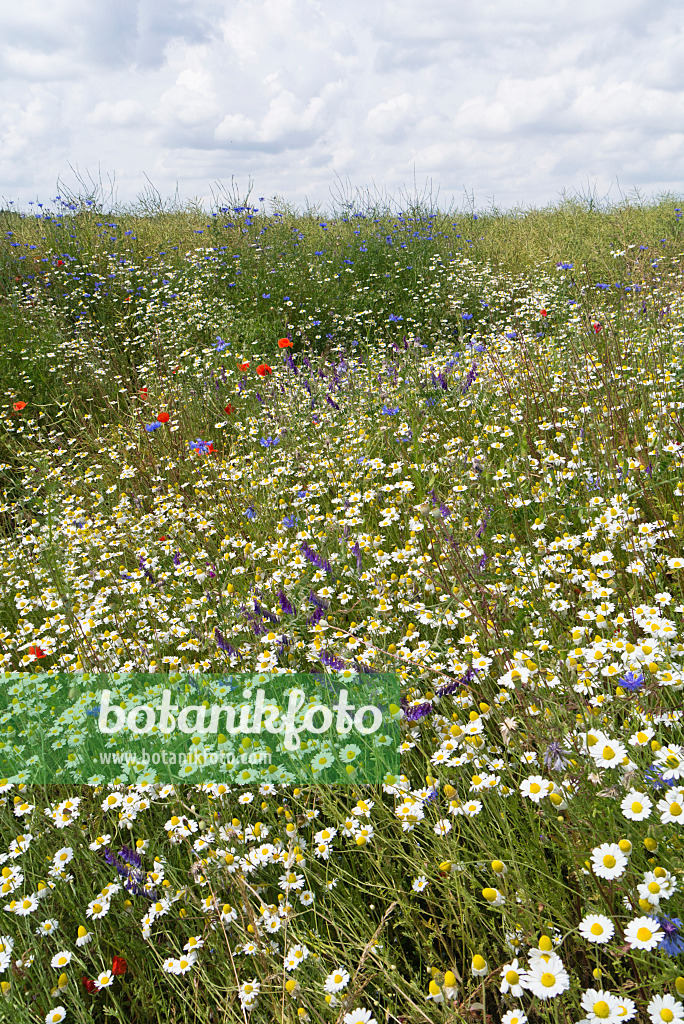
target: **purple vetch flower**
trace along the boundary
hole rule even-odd
[[[155,580],[150,570],[146,567],[145,562],[142,555],[139,560],[139,566],[143,571],[148,579],[153,583],[155,583]]]
[[[570,762],[570,751],[563,748],[559,741],[552,741],[548,746],[543,756],[543,762],[547,769],[559,771],[565,769]]]
[[[406,720],[410,722],[417,722],[431,714],[433,710],[433,704],[429,701],[406,709],[404,715]]]
[[[324,651],[319,654],[319,659],[321,663],[336,670],[341,671],[346,668],[345,662],[341,659],[330,654],[330,653]]]
[[[282,610],[285,614],[291,615],[295,613],[295,609],[291,603],[282,589],[278,591],[278,598],[280,606]]]
[[[327,610],[329,606],[329,603],[317,596],[313,590],[311,589],[308,600],[312,603],[318,608],[322,610]]]
[[[173,558],[173,562],[174,566],[178,566],[180,563],[180,552],[176,551],[174,554]]]
[[[214,627],[214,636],[218,647],[222,650],[230,655],[240,657],[239,651],[230,645],[225,639],[217,627]]]
[[[464,394],[467,392],[475,380],[477,376],[477,363],[473,362],[470,370],[465,380],[460,393]]]
[[[275,623],[279,621],[276,615],[264,608],[254,599],[254,611],[268,621]]]
[[[326,398],[327,403],[333,408],[336,410],[339,410],[339,405],[331,398],[329,394],[328,394]]]
[[[357,569],[358,573],[362,571],[362,556],[360,547],[357,541],[351,549],[352,554],[354,554],[356,558]]]
[[[480,538],[482,537],[487,527],[491,513],[491,508],[487,508],[484,515],[479,528],[476,532],[475,537]]]
[[[466,685],[473,680],[476,675],[479,674],[479,670],[470,666],[461,678],[446,684],[436,689],[436,696],[440,697],[449,695],[455,692],[460,687]]]
[[[485,553],[478,564],[478,571],[480,572],[484,571],[489,555],[488,557]]]
[[[313,564],[318,568],[323,570],[332,576],[332,568],[329,562],[311,548],[305,543],[303,543],[300,549],[303,555]]]
[[[306,621],[309,626],[316,626],[322,619],[324,615],[324,608],[314,608],[312,613],[309,616]]]

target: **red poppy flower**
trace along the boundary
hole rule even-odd
[[[226,414],[231,415],[235,410],[231,403],[228,403],[224,410]]]
[[[261,364],[257,367],[256,371],[259,376],[264,377],[271,374],[272,372],[271,368],[266,364]]]
[[[161,536],[159,539],[160,542],[162,542],[166,541],[166,537],[165,536]]]
[[[160,412],[157,417],[157,420],[162,423],[164,423],[168,422],[169,418],[169,414],[166,412]]]
[[[27,403],[23,401],[19,401],[19,402],[14,403],[13,408],[15,411],[19,411],[23,410],[26,406]]]
[[[148,389],[147,387],[143,387],[140,391],[140,393],[142,400],[146,400],[148,396]]]
[[[247,360],[246,362],[240,363],[238,365],[238,369],[243,372],[249,367],[250,364]]]
[[[283,348],[293,347],[292,341],[287,338],[281,338],[278,342],[278,347],[282,349]]]
[[[540,314],[542,317],[546,317],[548,315],[546,309],[542,309],[540,310]]]
[[[174,374],[178,371],[179,367],[177,366],[172,372],[172,374]]]
[[[62,260],[58,260],[57,262],[57,266],[62,266],[64,265],[64,261]]]
[[[117,975],[121,975],[125,973],[127,969],[127,965],[126,961],[123,957],[119,956],[115,956],[113,960],[112,969],[112,974]]]
[[[37,645],[33,645],[29,647],[29,654],[33,655],[37,658],[42,658],[47,656],[44,651]]]
[[[595,333],[599,333],[602,329],[602,325],[599,323],[593,323],[592,326]]]
[[[88,979],[84,976],[82,976],[82,980],[84,985],[89,993],[93,993],[97,991],[97,987],[96,983],[92,980]]]

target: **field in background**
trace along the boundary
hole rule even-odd
[[[673,198],[606,208],[578,198],[541,211],[441,213],[418,198],[397,208],[345,199],[331,215],[227,196],[210,210],[166,208],[150,194],[135,209],[110,211],[95,197],[62,197],[28,214],[0,212],[0,758],[22,751],[21,726],[61,672],[93,687],[47,734],[75,755],[104,679],[131,672],[160,673],[188,692],[201,674],[318,672],[337,681],[393,671],[401,678],[402,774],[373,787],[349,785],[284,785],[255,763],[247,784],[165,785],[129,765],[116,785],[94,776],[32,787],[29,772],[0,780],[0,1006],[18,1021],[329,1021],[338,1024],[481,1020],[485,1023],[682,1020],[684,747],[681,730],[684,392],[681,208]],[[240,759],[250,748],[224,737],[222,747]],[[331,753],[323,739],[311,741],[311,760]]]

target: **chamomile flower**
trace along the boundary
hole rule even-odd
[[[627,924],[624,932],[626,941],[634,948],[650,951],[656,947],[664,937],[664,933],[660,928],[657,920],[650,917],[643,916],[634,919]]]
[[[588,941],[601,944],[608,942],[613,936],[615,932],[615,928],[613,922],[606,916],[599,914],[588,914],[583,918],[578,927],[580,934]]]
[[[530,963],[530,967],[525,976],[525,987],[533,993],[537,998],[544,999],[554,998],[570,987],[570,978],[559,958],[552,955],[547,964],[543,958]]]
[[[619,1003],[617,999],[612,993],[602,990],[589,989],[582,994],[581,1001],[582,1008],[587,1012],[587,1019],[591,1022],[605,1021],[609,1024],[616,1024],[619,1020]]]
[[[591,863],[595,874],[599,877],[609,880],[621,877],[625,870],[628,862],[627,858],[616,844],[605,843],[592,850]]]
[[[372,1015],[370,1010],[362,1008],[358,1008],[355,1010],[344,1014],[343,1020],[344,1024],[377,1024],[376,1020]]]
[[[501,968],[501,973],[502,979],[500,987],[500,993],[505,994],[510,993],[513,997],[518,998],[522,997],[523,993],[523,984],[525,972],[520,969],[517,958],[512,963],[506,964]]]
[[[681,1003],[668,993],[664,995],[657,995],[652,998],[648,1004],[646,1009],[652,1024],[670,1024],[674,1021],[678,1021],[684,1019],[684,1008]]]
[[[645,820],[650,816],[653,805],[648,796],[635,789],[631,789],[623,799],[620,806],[623,814],[628,820],[637,822]]]
[[[351,975],[343,968],[339,966],[336,970],[329,974],[324,983],[324,991],[328,993],[336,993],[342,990],[348,985]]]

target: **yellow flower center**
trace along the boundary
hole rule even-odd
[[[517,972],[513,970],[509,970],[505,975],[505,979],[509,985],[513,986],[519,984],[519,976]]]
[[[532,783],[530,787],[530,792],[535,794],[540,792],[541,788],[538,783]]]
[[[603,859],[603,865],[610,869],[614,868],[616,864],[616,860],[614,856],[610,855],[605,855]]]
[[[669,806],[669,811],[670,815],[676,817],[682,814],[682,810],[681,806],[678,802],[674,802]]]
[[[600,923],[596,922],[591,926],[590,930],[592,934],[597,936],[603,934],[604,930],[603,926]]]
[[[542,986],[549,988],[554,986],[556,980],[554,974],[548,972],[542,973],[541,980]]]
[[[640,927],[637,932],[637,939],[642,942],[646,942],[650,940],[652,936],[652,933],[650,929],[646,927]]]
[[[593,1011],[596,1016],[600,1018],[607,1018],[610,1014],[610,1008],[607,1002],[603,1000],[599,1000],[594,1004]]]

